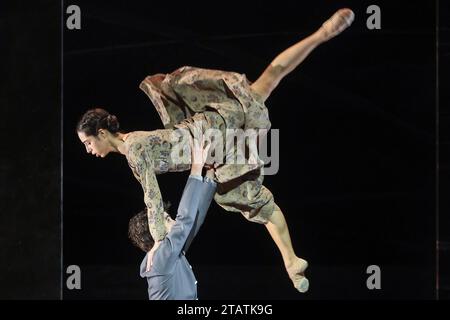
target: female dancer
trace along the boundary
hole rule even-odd
[[[125,155],[134,175],[143,187],[150,232],[155,241],[161,241],[167,233],[164,221],[163,203],[155,175],[170,171],[184,171],[190,168],[190,152],[174,152],[174,128],[187,130],[194,136],[199,127],[204,132],[210,129],[218,129],[225,137],[227,129],[270,129],[270,123],[267,109],[264,103],[283,78],[292,71],[319,45],[331,39],[350,26],[354,18],[354,13],[349,9],[340,9],[314,33],[284,51],[275,58],[256,81],[252,84],[241,74],[217,70],[209,70],[191,67],[183,67],[167,75],[159,74],[148,77],[142,81],[140,87],[150,98],[162,119],[165,129],[150,131],[136,131],[127,133],[120,131],[118,118],[99,108],[88,110],[77,123],[77,133],[87,152],[104,158],[109,152],[118,152]],[[250,221],[264,224],[281,253],[285,267],[296,289],[303,293],[308,290],[309,283],[303,274],[308,265],[307,261],[298,257],[293,250],[287,225],[282,211],[275,203],[272,193],[263,185],[262,162],[257,160],[256,164],[238,164],[224,165],[216,169],[217,191],[214,197],[215,201],[227,211],[239,212]]]

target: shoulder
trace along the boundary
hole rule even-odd
[[[150,271],[151,275],[167,275],[173,272],[175,266],[180,258],[174,250],[173,244],[170,238],[170,231],[163,240],[160,245],[155,251],[153,255],[152,264]]]
[[[124,143],[128,150],[134,150],[139,149],[144,145],[145,145],[149,137],[151,136],[152,132],[150,131],[132,131],[128,136]]]
[[[144,160],[145,151],[149,148],[151,132],[149,131],[135,131],[130,133],[124,143],[126,150],[126,156],[128,160],[134,163],[140,160]]]

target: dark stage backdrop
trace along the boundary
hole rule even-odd
[[[439,255],[438,259],[439,263],[439,299],[450,299],[450,214],[450,201],[448,196],[450,193],[450,151],[450,92],[448,89],[450,85],[450,20],[448,17],[450,13],[450,3],[442,0],[439,4],[439,54],[438,58],[439,62],[439,82],[438,86],[439,108],[438,116],[439,122],[438,130],[439,134],[439,185],[439,215],[438,223]]]
[[[0,134],[2,138],[0,150],[0,300],[9,299],[58,299],[62,296],[61,285],[61,231],[60,192],[60,130],[61,88],[60,84],[61,72],[61,7],[59,1],[11,1],[1,0],[0,5]]]
[[[82,290],[64,290],[65,299],[146,299],[146,283],[137,273],[143,255],[127,239],[128,219],[144,207],[141,187],[132,175],[124,157],[113,154],[101,160],[86,154],[75,133],[75,124],[84,111],[94,106],[102,106],[118,117],[123,127],[131,131],[163,128],[152,102],[138,88],[139,82],[149,74],[170,72],[184,65],[241,72],[253,82],[278,53],[311,33],[337,9],[344,6],[352,8],[356,15],[353,26],[336,38],[316,49],[298,69],[285,78],[266,103],[274,129],[280,129],[280,170],[276,176],[266,176],[264,184],[272,191],[288,222],[294,247],[299,255],[309,260],[310,292],[302,295],[294,290],[284,270],[279,253],[263,226],[250,223],[237,214],[226,212],[213,203],[203,228],[190,249],[189,258],[199,281],[199,298],[204,299],[325,299],[435,298],[436,292],[435,125],[436,110],[435,87],[435,5],[433,1],[378,1],[382,14],[382,30],[369,30],[366,25],[368,1],[227,1],[222,3],[129,1],[65,1],[64,5],[75,4],[81,8],[81,30],[64,30],[63,92],[64,96],[63,135],[63,248],[64,268],[77,264],[82,270]],[[160,175],[158,179],[163,197],[174,204],[174,213],[187,177],[188,172]],[[368,290],[366,267],[377,264],[381,269],[381,290]]]

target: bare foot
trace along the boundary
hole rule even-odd
[[[305,260],[297,257],[290,265],[286,266],[286,269],[290,278],[293,283],[295,288],[300,292],[304,293],[304,292],[308,291],[309,287],[309,282],[307,278],[305,277],[304,273],[306,269],[308,266],[308,262]]]
[[[355,16],[352,10],[347,8],[339,10],[333,14],[333,16],[323,23],[322,27],[319,30],[323,37],[324,41],[327,41],[339,34],[351,25],[353,21]]]

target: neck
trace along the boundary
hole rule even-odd
[[[117,133],[117,135],[110,138],[110,141],[114,152],[117,152],[125,155],[127,150],[126,149],[124,146],[124,142],[129,133]]]

